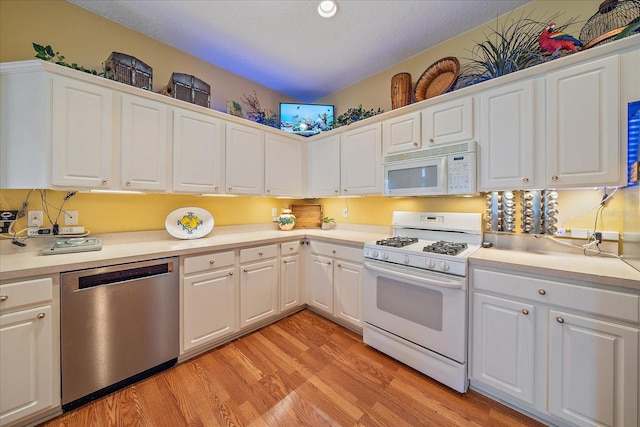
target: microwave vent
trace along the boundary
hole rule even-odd
[[[384,162],[389,163],[434,157],[440,157],[454,154],[471,152],[475,152],[475,141],[470,141],[466,142],[439,146],[427,149],[414,151],[405,153],[401,153],[385,156]]]

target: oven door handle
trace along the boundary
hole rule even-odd
[[[436,279],[432,278],[427,279],[423,277],[418,276],[401,272],[395,270],[391,270],[379,267],[369,262],[364,261],[365,267],[373,271],[385,274],[391,274],[396,277],[400,277],[406,279],[418,282],[422,284],[453,289],[459,289],[463,288],[463,283],[459,280],[449,280],[441,278]]]

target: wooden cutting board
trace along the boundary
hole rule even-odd
[[[291,209],[296,218],[296,222],[294,228],[321,228],[322,220],[322,210],[321,205],[291,205]]]

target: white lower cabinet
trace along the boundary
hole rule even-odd
[[[277,244],[245,249],[240,250],[240,328],[249,326],[274,316],[279,313],[278,300],[278,277]]]
[[[290,309],[301,306],[304,302],[302,299],[302,276],[303,266],[300,252],[301,246],[301,241],[294,241],[280,244],[280,311],[284,311]]]
[[[306,285],[307,295],[307,304],[341,321],[358,328],[362,328],[362,289],[363,277],[362,248],[311,241]]]
[[[54,295],[54,279],[49,277],[10,283],[0,284],[0,425],[7,426],[33,418],[60,407],[59,330],[57,316],[57,299]]]
[[[470,385],[521,409],[535,414],[555,425],[578,426],[637,426],[639,421],[639,345],[640,295],[637,291],[603,288],[594,283],[561,280],[555,278],[471,265]]]
[[[182,353],[200,346],[216,341],[237,331],[236,314],[237,301],[236,292],[235,258],[234,251],[191,256],[184,259],[183,298],[183,318]]]

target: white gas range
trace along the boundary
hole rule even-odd
[[[467,377],[467,294],[468,285],[467,272],[468,257],[480,247],[483,239],[481,213],[393,212],[393,237],[365,244],[364,249],[365,264],[364,287],[364,342],[460,392],[466,392],[468,384]]]

